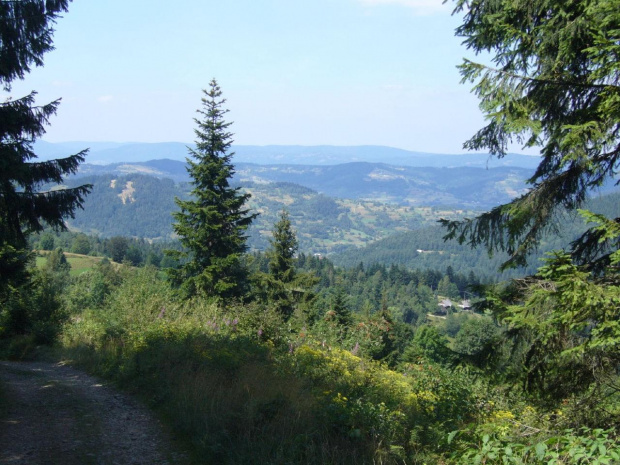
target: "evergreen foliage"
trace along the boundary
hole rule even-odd
[[[64,217],[73,216],[75,209],[82,206],[85,196],[91,190],[89,185],[58,189],[42,189],[43,184],[60,184],[65,176],[76,172],[79,164],[84,161],[85,151],[66,158],[42,162],[32,161],[37,158],[33,148],[34,141],[45,133],[45,127],[59,105],[59,100],[40,106],[35,105],[35,91],[17,99],[7,94],[0,107],[0,302],[4,303],[11,293],[18,292],[18,288],[28,281],[27,265],[30,259],[27,247],[27,238],[31,233],[43,230],[46,225],[61,229],[65,228]],[[12,80],[23,78],[33,64],[41,66],[43,54],[52,49],[52,26],[59,13],[66,10],[69,2],[65,0],[0,2],[0,82],[6,92],[10,92]]]
[[[70,0],[27,0],[25,1],[0,1],[0,81],[6,90],[9,90],[11,82],[16,79],[23,79],[26,73],[30,71],[32,65],[43,66],[42,56],[47,52],[53,50],[52,37],[54,31],[52,26],[60,13],[67,11]]]
[[[294,281],[296,272],[295,271],[294,261],[298,248],[298,242],[292,227],[288,212],[284,209],[280,215],[279,221],[274,225],[273,234],[273,239],[270,240],[271,250],[266,253],[269,260],[269,271],[273,279],[286,283],[290,283]]]
[[[602,277],[575,265],[568,254],[560,252],[551,255],[536,276],[519,282],[517,288],[518,296],[524,302],[514,302],[506,295],[512,291],[509,287],[503,294],[502,306],[495,312],[510,329],[513,338],[520,343],[512,353],[513,363],[522,365],[521,378],[526,389],[543,396],[556,399],[593,389],[592,399],[620,393],[617,383],[617,369],[620,364],[620,274],[618,270],[620,255],[617,250],[612,256],[612,265]],[[599,408],[594,401],[593,409]]]
[[[464,145],[475,150],[486,148],[499,157],[505,154],[509,143],[516,139],[526,147],[541,147],[542,161],[529,181],[532,187],[529,192],[472,220],[443,222],[448,229],[447,238],[455,237],[474,246],[485,245],[490,252],[500,250],[510,254],[503,267],[526,264],[527,254],[537,248],[546,232],[557,228],[558,213],[579,211],[588,223],[587,229],[571,245],[570,252],[554,251],[534,276],[487,292],[484,306],[507,328],[505,339],[488,323],[486,329],[472,327],[482,323],[468,320],[456,336],[455,348],[479,366],[489,364],[496,340],[510,347],[510,360],[503,368],[496,364],[495,368],[521,380],[525,389],[554,406],[574,397],[585,411],[582,421],[598,425],[617,424],[618,375],[620,330],[619,277],[620,217],[580,210],[591,190],[616,177],[620,159],[620,86],[618,70],[620,15],[617,1],[593,0],[563,1],[458,0],[456,11],[465,11],[464,22],[456,31],[475,52],[492,52],[495,68],[467,61],[460,66],[464,80],[474,82],[481,105],[490,122]]]
[[[171,252],[175,257],[185,256],[190,259],[179,268],[170,270],[170,277],[175,284],[181,285],[187,296],[203,294],[226,299],[243,297],[246,292],[247,274],[241,258],[247,247],[244,233],[257,215],[248,213],[245,205],[250,196],[230,186],[230,180],[235,171],[231,161],[233,154],[229,152],[233,135],[227,130],[232,123],[224,121],[224,115],[229,111],[223,108],[225,101],[217,81],[211,80],[209,89],[203,91],[202,106],[198,111],[202,119],[195,118],[196,149],[189,150],[194,160],[188,159],[188,170],[193,180],[192,200],[175,199],[180,211],[173,214],[175,220],[174,229],[187,253]]]
[[[333,312],[333,316],[340,325],[346,328],[352,323],[352,318],[351,311],[348,304],[348,297],[343,287],[338,285],[332,297],[331,306],[331,312]]]
[[[511,141],[516,141],[528,148],[541,147],[542,160],[529,182],[532,188],[525,194],[474,219],[461,222],[445,221],[449,236],[474,245],[485,245],[489,251],[506,250],[510,256],[503,266],[523,265],[529,252],[534,249],[545,232],[553,228],[555,214],[562,208],[573,210],[583,204],[589,191],[614,178],[620,161],[620,119],[619,44],[620,16],[617,2],[590,0],[570,1],[457,0],[455,12],[464,12],[463,22],[456,34],[465,38],[465,44],[476,53],[487,52],[492,54],[494,68],[467,60],[460,67],[463,80],[475,83],[474,91],[480,99],[480,106],[490,123],[480,130],[464,146],[473,150],[488,149],[493,156],[504,157]],[[601,249],[596,236],[586,234],[575,252],[578,259],[587,257],[592,249]]]
[[[64,176],[75,173],[79,165],[84,159],[85,151],[67,158],[43,162],[30,162],[37,157],[33,150],[33,142],[44,133],[48,120],[56,111],[59,101],[38,107],[34,106],[34,94],[18,99],[5,101],[0,107],[0,175],[1,241],[17,246],[24,246],[28,234],[43,230],[45,224],[58,228],[64,228],[63,217],[72,216],[76,208],[81,206],[89,189],[88,185],[79,186],[74,188],[40,191],[39,186],[48,183],[61,183]]]
[[[312,290],[317,281],[313,273],[298,273],[297,268],[297,261],[296,256],[298,248],[298,242],[287,211],[282,209],[280,218],[274,226],[270,241],[271,247],[264,254],[267,261],[268,273],[257,270],[254,274],[254,279],[257,287],[256,291],[263,302],[267,302],[274,307],[286,319],[290,318],[294,311],[298,308],[304,310],[308,309],[314,297]],[[255,259],[260,259],[260,255],[255,255]]]

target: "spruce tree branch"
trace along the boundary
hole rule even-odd
[[[620,91],[620,86],[612,84],[600,84],[586,83],[574,81],[560,81],[548,79],[524,76],[516,73],[495,68],[475,62],[466,59],[465,62],[494,73],[523,81],[536,83],[547,84],[563,87],[576,87],[588,89],[610,89]]]

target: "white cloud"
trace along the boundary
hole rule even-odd
[[[112,95],[105,95],[97,98],[97,100],[101,103],[107,103],[114,99]]]
[[[447,2],[445,5],[443,0],[358,0],[363,4],[369,6],[389,5],[390,4],[403,6],[412,9],[417,15],[429,15],[439,13],[451,13],[450,5]]]

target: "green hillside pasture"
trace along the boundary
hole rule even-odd
[[[70,274],[72,276],[76,276],[92,269],[105,258],[103,257],[97,257],[72,253],[64,252],[66,258],[71,267]],[[39,268],[43,267],[47,262],[47,254],[50,252],[44,251],[39,251],[36,260],[36,266]]]
[[[253,184],[243,189],[252,195],[249,207],[261,214],[249,230],[249,244],[251,248],[261,250],[266,248],[271,237],[271,230],[281,210],[285,209],[289,212],[292,223],[297,233],[301,251],[305,253],[321,253],[326,254],[362,247],[396,233],[419,229],[434,224],[441,218],[459,219],[468,216],[475,216],[475,212],[471,210],[433,207],[422,207],[391,204],[385,204],[375,201],[330,198],[299,186],[283,183],[273,184]]]

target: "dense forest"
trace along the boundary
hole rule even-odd
[[[529,266],[499,271],[499,266],[508,258],[506,253],[495,253],[490,256],[483,248],[472,248],[453,240],[444,240],[445,231],[439,226],[422,226],[434,223],[435,218],[449,214],[459,217],[467,212],[435,209],[409,210],[406,206],[400,209],[373,203],[351,202],[328,198],[300,185],[275,184],[267,191],[255,191],[251,185],[243,190],[255,194],[249,204],[256,205],[261,214],[248,230],[248,244],[253,252],[267,250],[271,233],[269,224],[277,221],[277,211],[288,203],[288,211],[299,242],[299,250],[306,255],[320,254],[328,257],[337,266],[351,268],[361,264],[367,266],[377,264],[385,266],[400,265],[413,270],[437,270],[443,272],[449,267],[456,272],[467,275],[472,272],[483,282],[489,283],[534,274],[547,253],[562,248],[580,236],[588,228],[585,220],[566,213],[557,230],[552,231],[539,241],[538,249],[532,253]],[[174,263],[162,253],[167,248],[178,248],[173,239],[152,240],[149,235],[122,233],[133,228],[143,231],[147,224],[159,223],[170,229],[170,219],[159,208],[150,214],[141,214],[129,205],[119,207],[125,213],[107,214],[100,209],[88,210],[84,216],[78,214],[73,226],[83,225],[88,217],[95,224],[110,225],[109,231],[117,234],[97,235],[51,231],[31,237],[31,246],[36,249],[51,250],[59,246],[68,252],[105,256],[117,262],[128,260],[136,266],[151,264],[167,268]],[[594,197],[586,203],[589,210],[609,217],[618,216],[619,193]],[[154,182],[160,189],[149,191],[149,203],[164,204],[168,181],[159,181],[147,176],[121,178],[125,185],[130,182],[139,190],[142,183]],[[104,189],[107,200],[94,203],[115,210],[114,201],[122,202],[118,196],[124,189]],[[360,248],[351,246],[365,242],[347,242],[347,238],[354,237],[354,231],[359,231],[366,240],[388,236]],[[120,252],[111,253],[112,243],[121,243]],[[100,190],[95,189],[92,195],[95,199],[102,195]],[[347,208],[355,204],[354,214]],[[407,226],[412,230],[398,233]],[[409,212],[411,218],[407,220],[404,212]],[[330,247],[321,246],[330,242]],[[155,192],[163,193],[160,198]],[[174,203],[168,198],[168,204]]]

